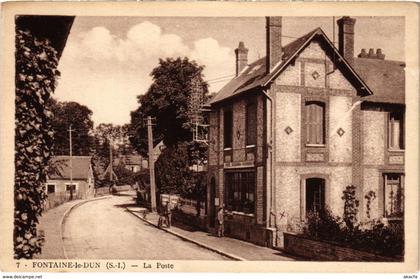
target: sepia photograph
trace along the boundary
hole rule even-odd
[[[177,261],[186,261],[179,270],[188,271],[188,262],[267,262],[280,266],[321,262],[402,264],[417,261],[417,231],[413,236],[415,246],[407,247],[407,225],[412,218],[417,225],[418,184],[406,181],[410,123],[406,115],[407,99],[419,91],[407,92],[407,62],[407,19],[405,15],[355,14],[345,12],[293,15],[279,10],[249,16],[207,15],[146,14],[125,16],[115,12],[107,15],[75,15],[71,13],[17,13],[13,15],[13,60],[14,83],[11,95],[14,122],[9,123],[12,141],[13,183],[10,187],[12,239],[10,255],[16,263],[11,267],[59,271],[76,269],[125,271],[175,271]],[[415,258],[407,258],[407,249],[415,249]],[[416,140],[418,119],[413,119]]]

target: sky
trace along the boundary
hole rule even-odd
[[[235,59],[234,50],[238,45],[239,41],[243,41],[249,50],[248,57],[249,63],[265,55],[265,17],[238,18],[194,17],[76,17],[69,36],[58,67],[61,75],[54,97],[61,101],[75,101],[87,106],[93,111],[92,118],[96,126],[102,123],[124,124],[130,122],[130,113],[139,106],[137,96],[144,94],[152,83],[150,73],[158,64],[159,58],[176,57],[187,57],[204,66],[204,78],[209,84],[209,92],[216,92],[235,75]],[[360,52],[361,48],[382,48],[385,59],[404,61],[404,17],[356,17],[355,34],[355,56]],[[283,17],[282,27],[283,33],[282,43],[286,44],[298,37],[318,27],[322,28],[329,38],[333,41],[333,17]]]

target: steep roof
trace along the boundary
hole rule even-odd
[[[266,56],[260,59],[247,66],[240,74],[225,85],[214,98],[211,99],[208,106],[234,97],[252,89],[265,86],[280,74],[283,70],[304,47],[316,36],[324,40],[331,49],[336,54],[337,60],[346,71],[350,74],[363,92],[366,100],[387,100],[390,102],[404,102],[404,72],[400,62],[374,59],[355,58],[354,65],[350,65],[344,58],[322,30],[321,28],[317,28],[312,31],[297,39],[283,47],[283,54],[281,62],[274,67],[268,74],[266,70]]]
[[[366,82],[373,92],[373,95],[365,97],[364,100],[373,102],[394,103],[405,104],[405,70],[404,72],[405,63],[397,61],[375,59],[363,58],[354,58],[354,68],[358,73]]]
[[[50,159],[49,166],[49,170],[48,179],[70,179],[70,156],[54,156]],[[86,179],[90,176],[91,170],[90,171],[91,163],[91,156],[72,156],[72,179]]]
[[[219,92],[215,97],[210,100],[210,105],[226,99],[240,94],[246,91],[259,86],[264,82],[267,76],[266,67],[266,56],[252,63],[245,68],[243,70],[239,75],[226,84]],[[318,30],[318,28],[295,40],[283,47],[283,58],[290,57],[308,41]],[[287,59],[283,59],[283,64],[284,64]]]

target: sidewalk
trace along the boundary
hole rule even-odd
[[[168,229],[164,226],[160,229],[177,236],[187,241],[192,242],[200,246],[235,260],[241,261],[254,260],[261,260],[268,261],[266,260],[279,261],[294,261],[299,259],[280,251],[260,246],[247,242],[227,237],[220,238],[212,235],[209,233],[194,229],[187,226],[177,223]],[[144,208],[134,206],[130,206],[125,208],[133,214],[145,222],[157,227],[158,219],[158,213],[149,213],[144,217]]]
[[[45,241],[42,250],[41,254],[34,255],[34,259],[66,259],[62,235],[62,225],[64,220],[73,208],[93,200],[102,199],[108,197],[99,197],[95,198],[86,200],[75,200],[67,202],[57,207],[48,210],[44,212],[40,218],[40,222],[38,226],[38,232],[45,236]]]

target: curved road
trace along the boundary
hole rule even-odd
[[[134,203],[132,196],[114,196],[111,198],[89,202],[73,209],[65,221],[63,231],[64,246],[68,259],[121,259],[144,260],[227,260],[223,256],[185,241],[145,223],[125,210],[125,206]]]

